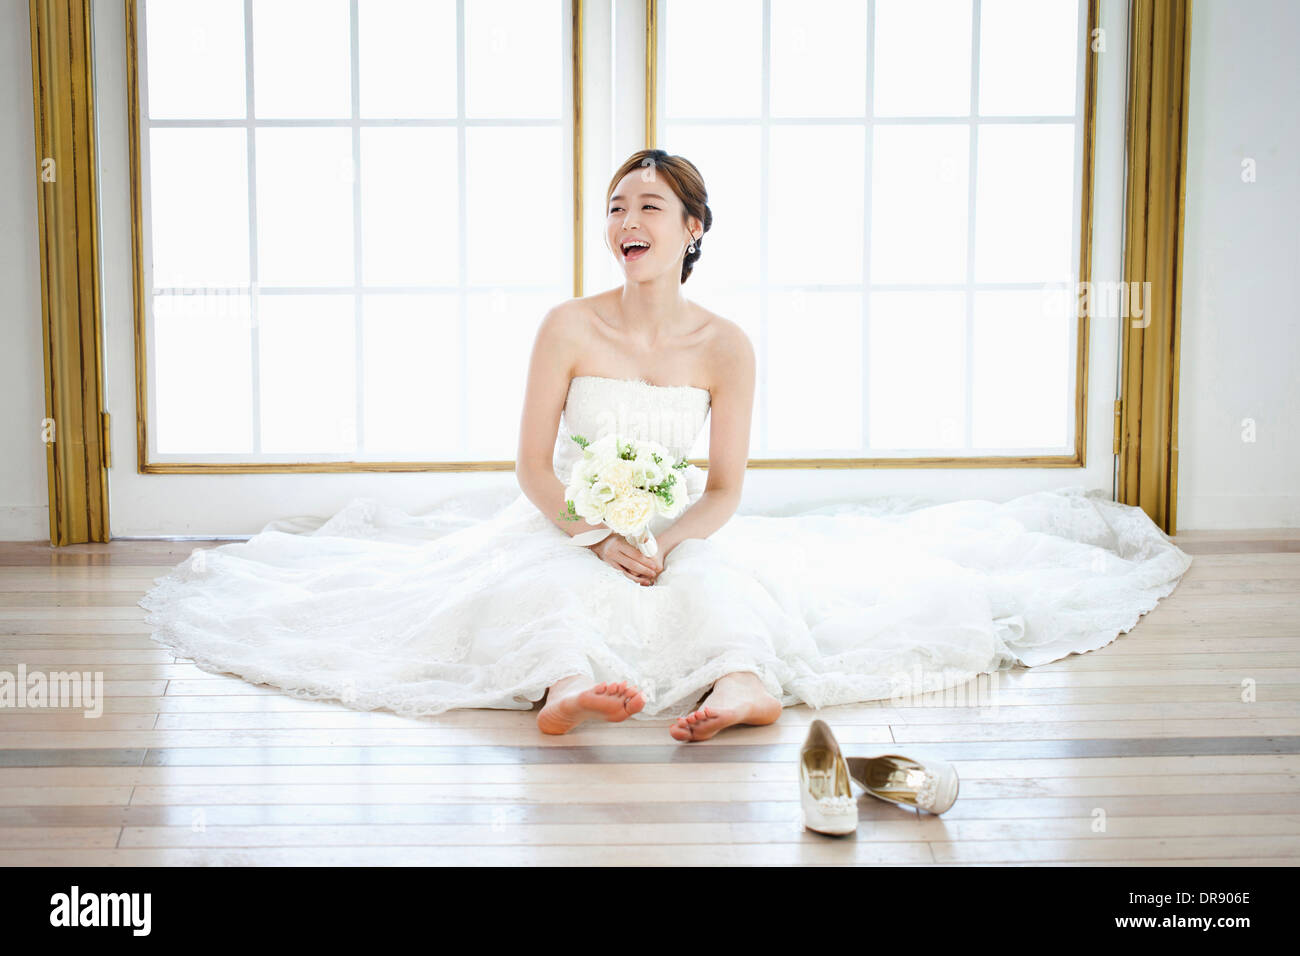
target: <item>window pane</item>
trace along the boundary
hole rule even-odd
[[[454,285],[458,278],[460,253],[458,219],[457,131],[450,127],[375,127],[361,129],[363,268],[365,282],[373,284],[428,285]]]
[[[762,5],[748,0],[665,0],[660,4],[665,40],[665,70],[662,77],[664,112],[670,118],[701,117],[756,117],[760,115],[762,84]],[[718,63],[721,53],[726,63],[720,69]]]
[[[456,0],[360,0],[358,5],[359,35],[360,114],[364,117],[401,118],[443,118],[456,116]]]
[[[468,262],[470,284],[551,284],[571,270],[572,232],[563,228],[566,218],[571,221],[571,175],[566,179],[562,130],[557,127],[474,127],[466,129]]]
[[[254,81],[255,113],[258,118],[338,118],[351,116],[350,17],[348,0],[253,0]]]
[[[803,282],[860,282],[863,277],[864,212],[864,133],[860,126],[805,126],[777,126],[770,129],[771,157],[770,187],[769,274],[774,281]]]
[[[467,409],[469,446],[466,455],[475,460],[514,459],[517,449],[519,426],[531,350],[542,316],[566,295],[562,288],[553,286],[536,293],[507,293],[499,289],[468,295],[468,381],[464,392]]]
[[[969,130],[966,125],[898,126],[876,126],[873,165],[871,278],[875,283],[928,282],[965,282],[967,271],[968,195],[967,191]]]
[[[866,53],[867,47],[866,4],[858,0],[771,0],[771,76],[770,109],[773,116],[829,117],[862,116],[866,113]]]
[[[702,247],[706,250],[696,264],[688,283],[694,288],[715,282],[736,283],[758,281],[761,226],[761,132],[758,126],[681,124],[668,126],[668,143],[663,147],[671,153],[685,156],[699,169],[706,183],[713,220]]]
[[[1069,124],[982,125],[979,135],[978,180],[976,219],[975,277],[978,282],[1039,282],[1071,280],[1078,270],[1073,256],[1074,160],[1074,126]]]
[[[876,116],[966,116],[970,114],[971,45],[972,0],[877,0],[873,91]]]
[[[965,292],[878,292],[871,295],[868,384],[870,415],[870,439],[873,452],[901,450],[914,452],[963,448],[967,341],[965,334]]]
[[[466,116],[474,117],[559,118],[563,109],[563,28],[565,23],[562,3],[536,0],[475,0],[464,4],[466,63]]]
[[[255,130],[256,142],[259,282],[264,285],[350,285],[353,280],[353,245],[351,129],[344,128],[259,128]]]
[[[769,347],[767,382],[768,410],[768,449],[774,454],[834,458],[860,449],[862,441],[861,293],[815,292],[796,290],[769,294]]]
[[[985,115],[1074,115],[1076,108],[1076,78],[1078,63],[1079,0],[981,0],[979,112]]]
[[[252,451],[251,360],[249,302],[248,295],[161,295],[152,297],[154,374],[152,388],[156,452],[165,455],[221,453],[247,453]]]
[[[262,452],[270,453],[331,453],[352,455],[355,451],[355,323],[353,295],[259,295],[257,305]]]
[[[186,128],[149,129],[149,208],[151,227],[152,282],[155,288],[249,285],[249,247],[246,131],[241,128],[198,129]]]
[[[459,296],[452,294],[407,295],[387,294],[364,297],[364,441],[366,458],[414,458],[435,459],[452,455],[460,446],[460,408],[462,392]]]
[[[1073,415],[1073,351],[1069,335],[1074,326],[1071,297],[1038,290],[980,292],[975,294],[974,321],[973,444],[980,449],[1063,447],[1067,444],[1067,415]]]
[[[244,9],[242,0],[206,0],[201,4],[186,0],[147,0],[145,11],[148,113],[151,118],[182,118],[197,119],[244,118],[246,111]]]

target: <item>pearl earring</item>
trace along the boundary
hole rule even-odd
[[[688,253],[695,253],[696,249],[695,243],[693,239],[688,248]]]

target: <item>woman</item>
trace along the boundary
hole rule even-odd
[[[1172,590],[1191,562],[1140,510],[1075,487],[1027,495],[1002,503],[979,500],[924,506],[895,499],[841,502],[791,515],[739,514],[754,397],[755,351],[739,327],[682,297],[712,220],[703,180],[689,160],[643,149],[621,165],[607,188],[605,240],[626,276],[621,287],[554,307],[541,322],[531,356],[517,455],[519,494],[504,508],[468,494],[420,516],[357,498],[332,518],[274,521],[249,541],[194,553],[141,600],[155,637],[210,671],[227,672],[298,695],[419,717],[465,707],[527,709],[546,697],[536,719],[541,732],[560,735],[585,722],[673,716],[669,734],[681,742],[706,740],[732,724],[771,724],[791,704],[824,706],[947,689],[1014,663],[1031,666],[1105,646]],[[617,534],[583,545],[591,525],[566,518],[566,482],[583,451],[573,435],[592,441],[608,434],[658,441],[678,459],[689,454],[710,419],[708,474],[691,464],[683,473],[686,511],[651,523],[659,551],[650,558]]]
[[[755,352],[741,327],[686,300],[681,290],[702,252],[702,236],[713,224],[704,184],[693,163],[660,150],[643,150],[626,160],[607,189],[605,243],[626,273],[623,287],[570,303],[546,316],[533,349],[516,470],[524,493],[548,516],[563,512],[564,485],[553,471],[551,441],[572,379],[583,377],[704,383],[712,418],[708,476],[705,490],[680,519],[658,537],[658,553],[648,558],[622,537],[612,535],[589,547],[600,559],[642,586],[654,585],[673,549],[687,538],[706,538],[730,520],[740,501],[749,448],[755,377]],[[783,707],[753,670],[736,670],[718,677],[701,707],[676,721],[670,732],[679,740],[702,740],[733,723],[764,724],[777,720]],[[598,683],[578,673],[551,686],[537,723],[545,733],[562,733],[586,719],[621,720],[645,707],[644,696],[632,682]],[[557,525],[573,536],[588,528],[556,518]]]

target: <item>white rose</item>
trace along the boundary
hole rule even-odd
[[[619,496],[625,496],[637,489],[635,465],[631,462],[623,459],[616,459],[603,467],[600,471],[600,479],[597,484],[607,483],[615,489]]]
[[[654,496],[644,490],[635,490],[629,494],[621,497],[607,506],[605,513],[605,521],[608,526],[620,534],[638,534],[644,529],[655,512]]]

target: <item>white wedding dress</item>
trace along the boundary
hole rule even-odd
[[[383,708],[408,716],[433,715],[455,708],[529,709],[557,679],[573,674],[634,683],[647,698],[639,718],[679,716],[692,710],[714,681],[728,672],[752,671],[782,703],[819,707],[943,689],[1013,664],[1036,665],[1106,646],[1172,591],[1192,561],[1143,512],[1076,487],[995,502],[980,499],[943,503],[887,498],[839,503],[793,514],[738,513],[708,538],[687,538],[671,551],[654,586],[641,586],[578,545],[520,493],[463,495],[421,514],[410,514],[371,498],[356,498],[330,518],[274,520],[250,540],[194,552],[141,599],[154,638],[208,671],[227,673],[301,697],[338,700],[360,710]],[[571,382],[555,447],[555,473],[564,484],[581,451],[571,433],[593,440],[608,432],[660,441],[677,456],[689,454],[709,414],[710,393],[702,388],[582,375]],[[684,481],[692,505],[704,490],[705,473],[691,464]],[[656,535],[675,519],[655,518]]]

